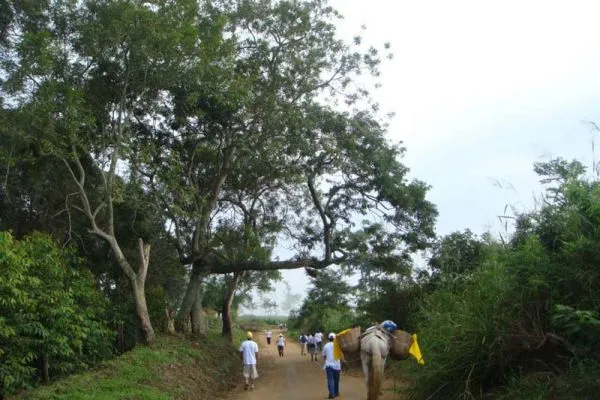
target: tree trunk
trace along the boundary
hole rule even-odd
[[[200,262],[195,262],[192,268],[192,272],[188,286],[180,308],[175,321],[175,327],[178,332],[184,332],[186,324],[190,321],[192,310],[200,292],[203,280],[208,274],[204,271],[202,271],[202,266]]]
[[[170,307],[166,307],[165,309],[166,317],[166,332],[169,334],[174,334],[175,332],[174,315],[174,311]]]
[[[222,336],[226,337],[229,342],[233,343],[232,321],[231,312],[231,308],[236,288],[239,282],[243,275],[243,272],[236,272],[233,276],[228,285],[226,294],[223,305],[222,314]]]
[[[136,280],[133,286],[136,308],[142,341],[145,345],[152,345],[156,339],[154,330],[151,323],[146,301],[145,292],[145,283],[138,280]]]
[[[145,297],[145,284],[149,263],[150,245],[143,242],[142,238],[138,238],[139,250],[139,268],[137,272],[131,267],[116,238],[114,227],[114,214],[112,192],[112,183],[115,176],[115,171],[119,157],[119,147],[116,145],[110,158],[110,168],[107,174],[102,173],[104,184],[106,202],[93,209],[88,197],[85,187],[85,170],[79,158],[75,157],[71,160],[76,163],[78,173],[73,169],[66,158],[62,159],[78,188],[83,207],[81,209],[87,217],[91,226],[91,232],[105,240],[111,248],[118,264],[133,286],[137,315],[142,333],[142,341],[149,346],[155,341],[155,334],[150,320]],[[96,219],[97,213],[106,206],[107,216],[107,231],[102,230],[97,224]],[[123,133],[121,124],[122,108],[119,108],[119,134]]]
[[[43,384],[48,384],[50,383],[49,370],[49,361],[47,357],[42,353],[40,360],[41,376],[41,380]]]
[[[192,334],[197,337],[205,333],[203,329],[203,321],[202,306],[202,302],[204,293],[202,286],[192,308],[191,317],[191,326]]]

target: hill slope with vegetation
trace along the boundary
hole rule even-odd
[[[28,392],[23,392],[13,398],[34,399],[61,399],[68,400],[87,399],[94,400],[127,399],[163,400],[172,399],[217,399],[219,395],[241,381],[239,359],[239,355],[229,342],[222,338],[213,336],[196,341],[174,336],[158,336],[157,341],[153,347],[140,346],[117,358],[102,363],[91,371],[67,377],[49,386],[44,386]]]

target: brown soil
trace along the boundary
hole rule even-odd
[[[293,338],[287,338],[287,344],[284,357],[279,357],[274,341],[268,346],[263,333],[255,333],[255,340],[259,346],[259,359],[257,365],[259,376],[255,383],[256,388],[252,391],[244,391],[243,379],[229,395],[227,400],[265,400],[269,399],[286,400],[315,400],[326,399],[328,394],[322,358],[319,354],[318,362],[310,361],[310,356],[300,354],[300,344]],[[361,370],[352,369],[342,372],[340,379],[340,400],[363,400],[367,399],[364,376]],[[398,400],[399,396],[390,390],[393,385],[392,381],[386,381],[384,387],[384,394],[379,400]],[[279,332],[273,329],[274,340]]]

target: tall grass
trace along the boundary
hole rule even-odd
[[[433,292],[425,301],[418,321],[420,344],[427,361],[426,366],[410,370],[414,383],[409,392],[411,399],[468,399],[479,398],[490,387],[496,385],[510,361],[511,355],[507,353],[507,344],[503,339],[504,333],[517,312],[519,305],[515,303],[514,283],[513,278],[504,264],[496,261],[487,264],[484,268],[452,286]]]

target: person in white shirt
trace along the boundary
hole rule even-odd
[[[327,385],[329,393],[328,400],[339,396],[339,383],[341,367],[341,363],[339,359],[335,359],[334,354],[334,347],[335,333],[329,333],[328,338],[328,343],[323,347],[322,354],[324,361],[324,368],[326,372],[327,381]]]
[[[285,340],[282,334],[279,334],[278,340],[277,340],[276,344],[278,348],[279,356],[282,357],[284,356],[284,354]]]
[[[269,328],[266,332],[266,336],[267,344],[270,345],[271,343],[271,341],[272,333],[270,329]]]
[[[311,357],[311,361],[317,361],[316,344],[314,336],[310,333],[307,338],[307,343],[308,351]]]
[[[316,348],[318,352],[321,352],[322,350],[322,345],[323,335],[320,331],[316,331],[314,338],[315,337]]]
[[[243,364],[243,375],[245,379],[245,385],[244,390],[254,390],[254,381],[258,376],[256,366],[258,358],[258,347],[257,343],[253,340],[253,336],[252,332],[247,332],[247,339],[241,344],[240,349],[240,354]]]

